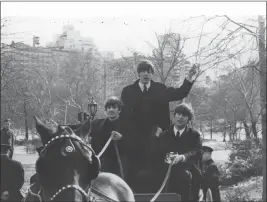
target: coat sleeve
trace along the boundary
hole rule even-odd
[[[129,95],[130,93],[129,92],[130,88],[126,87],[124,88],[123,89],[121,95],[121,101],[122,101],[124,105],[120,114],[121,119],[124,120],[130,120],[131,118],[132,110],[133,108],[130,95]]]
[[[202,155],[201,151],[202,145],[200,135],[197,131],[194,131],[192,137],[191,144],[188,152],[183,154],[185,157],[185,161],[187,161],[191,159],[191,158],[200,159],[201,159],[201,155]]]
[[[189,82],[186,78],[183,83],[180,87],[176,88],[172,87],[167,87],[167,94],[168,100],[169,102],[174,101],[182,100],[183,98],[187,97],[187,96],[189,93],[192,87],[193,83]]]
[[[136,143],[135,132],[132,120],[133,104],[131,100],[131,95],[129,86],[124,88],[123,89],[121,95],[121,101],[122,101],[124,105],[120,114],[120,127],[123,137],[121,141],[120,140],[121,148],[126,151],[128,150],[130,151],[134,149],[135,149],[137,142]]]
[[[95,119],[97,120],[93,120],[92,123],[90,132],[89,136],[91,139],[91,145],[96,154],[98,154],[101,150],[101,137],[97,136],[100,134],[97,134],[97,129],[99,124],[99,120]]]
[[[218,168],[214,163],[212,164],[209,166],[208,165],[207,173],[210,177],[215,178],[219,178],[220,173],[219,172]]]

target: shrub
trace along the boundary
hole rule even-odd
[[[238,201],[262,201],[262,193],[263,189],[262,185],[263,181],[263,177],[253,177],[247,181],[241,183],[236,186],[231,186],[226,188],[226,187],[221,189],[221,195],[222,201],[234,201],[232,202]]]
[[[224,185],[232,185],[244,180],[250,177],[254,176],[258,176],[262,175],[262,163],[263,151],[260,143],[256,143],[252,140],[245,140],[234,144],[232,150],[232,151],[229,157],[229,162],[228,162],[224,165],[223,165],[219,168],[221,172],[221,184]]]

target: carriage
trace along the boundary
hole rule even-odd
[[[181,201],[181,196],[178,194],[174,193],[170,193],[166,192],[166,189],[164,190],[168,181],[168,179],[170,175],[171,166],[169,166],[169,168],[166,174],[165,178],[162,183],[157,193],[143,193],[145,192],[139,193],[135,193],[134,196],[135,200],[138,201]],[[210,189],[207,189],[205,190],[201,188],[199,192],[199,201],[205,201],[210,202],[208,201],[213,201],[212,193]],[[100,201],[102,201],[100,200],[106,197],[104,196],[96,190],[95,191],[93,188],[92,193],[95,199],[96,202],[99,197],[99,199]],[[110,138],[100,153],[101,153],[100,156],[101,156],[107,147],[111,140],[111,138]],[[75,125],[67,125],[69,126],[73,129],[77,129],[81,126]],[[107,201],[109,200],[107,199],[106,199]]]
[[[56,152],[54,151],[59,151],[65,155],[62,156],[67,156],[73,152],[77,152],[75,150],[80,150],[79,156],[81,153],[81,146],[84,147],[86,154],[86,161],[81,162],[81,165],[77,165],[81,169],[86,169],[91,172],[91,171],[95,174],[95,170],[97,170],[97,163],[93,163],[92,158],[92,154],[93,152],[90,147],[84,143],[82,131],[86,124],[84,124],[73,132],[73,130],[69,127],[62,126],[58,126],[58,129],[53,137],[48,135],[53,133],[39,120],[37,118],[36,121],[39,128],[36,129],[40,135],[43,142],[45,142],[44,147],[41,151],[48,150],[44,153],[48,156],[51,155],[49,161],[45,161],[48,164],[54,165],[52,164],[58,165],[59,159],[63,159],[59,155],[57,160],[55,157],[51,158]],[[127,184],[119,177],[109,173],[100,173],[95,180],[90,180],[92,185],[90,189],[89,196],[96,196],[95,199],[91,198],[91,201],[149,201],[181,201],[180,195],[173,193],[169,193],[161,192],[166,184],[169,175],[167,171],[166,176],[159,191],[156,193],[137,193],[133,194],[131,190]],[[84,192],[85,189],[77,185],[71,185],[73,184],[62,187],[50,199],[51,201],[66,190],[70,188],[73,189],[83,196],[88,197],[88,192]],[[200,201],[212,201],[212,195],[209,189],[203,193],[203,189],[201,189],[200,194]],[[36,201],[28,199],[32,196],[36,197],[40,190],[35,190],[30,189],[27,196],[23,201]],[[104,179],[104,188],[95,186],[95,190],[93,185],[99,181],[99,177],[100,178]],[[111,197],[110,193],[106,193],[107,187],[112,188],[112,191],[116,193],[115,199]],[[37,169],[41,166],[50,166],[36,162]],[[51,147],[52,143],[59,144],[55,147]],[[50,186],[54,185],[54,181],[52,178]],[[123,187],[123,193],[121,190],[117,190],[121,187]],[[106,183],[105,179],[108,179],[109,183]],[[44,175],[43,178],[47,178],[49,177]],[[90,161],[90,165],[89,165],[87,161]],[[63,141],[56,141],[60,139]],[[67,142],[68,146],[65,146]],[[42,172],[44,172],[45,168]]]

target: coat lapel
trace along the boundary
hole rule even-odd
[[[135,81],[133,87],[134,85],[134,90],[138,93],[142,93],[142,91],[139,85],[139,83],[140,79],[139,79]]]
[[[186,137],[186,133],[187,134],[189,130],[188,127],[186,127],[182,134],[181,133],[180,138],[182,138]]]
[[[171,140],[174,140],[176,138],[174,132],[174,125],[172,125],[170,129],[168,131],[168,135]]]

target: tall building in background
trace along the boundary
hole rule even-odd
[[[160,60],[162,60],[162,56],[163,56],[163,75],[168,77],[165,83],[167,85],[173,86],[177,86],[181,85],[184,79],[188,74],[188,70],[190,69],[190,62],[185,59],[185,54],[183,53],[182,46],[182,42],[180,34],[176,33],[169,33],[161,35],[157,36],[158,41],[157,48],[153,50],[153,54],[155,58],[155,56]],[[178,62],[178,64],[171,69],[174,58],[176,58]],[[160,53],[162,51],[163,55],[161,56]],[[178,52],[177,54],[175,53]]]
[[[169,34],[159,35],[158,38],[160,44],[164,44],[165,45],[164,49],[163,53],[164,57],[171,57],[172,53],[173,50],[177,43],[176,42],[180,40],[180,34],[176,33],[167,33]],[[165,40],[165,44],[164,43]]]
[[[67,50],[86,51],[90,51],[94,49],[95,48],[92,38],[87,37],[83,37],[80,35],[80,31],[75,30],[73,26],[72,25],[68,25],[63,28],[63,32],[59,37],[56,42],[56,47],[62,50]]]

